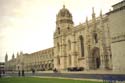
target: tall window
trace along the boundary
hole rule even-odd
[[[60,34],[60,27],[58,27],[58,34]]]
[[[60,51],[60,47],[58,42],[57,44],[57,48],[58,52]]]
[[[57,64],[60,65],[60,57],[58,55],[57,60]]]
[[[68,50],[71,50],[71,42],[72,41],[68,40]]]
[[[79,36],[80,42],[80,47],[81,57],[84,57],[84,40],[82,36]]]
[[[97,33],[94,33],[93,37],[94,35],[94,39],[95,43],[98,43],[98,40]]]
[[[71,55],[69,55],[69,66],[70,66],[72,62],[71,61]]]

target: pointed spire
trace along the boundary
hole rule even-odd
[[[86,15],[86,23],[88,23],[88,17]]]
[[[100,16],[102,19],[102,10],[100,10]]]
[[[93,27],[94,27],[93,30],[95,33],[96,29],[96,18],[94,10],[94,6],[92,9],[92,15]]]
[[[6,56],[8,56],[7,52],[6,51]]]
[[[63,9],[65,9],[65,5],[63,3]]]
[[[88,28],[88,17],[86,15],[86,22]]]
[[[95,18],[94,6],[93,8],[92,6],[92,18]]]
[[[12,59],[16,58],[15,57],[14,54],[13,52]]]
[[[94,15],[94,7],[92,7],[92,12]]]
[[[9,61],[8,60],[8,56],[7,51],[5,57],[5,62]]]

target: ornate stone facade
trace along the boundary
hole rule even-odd
[[[31,71],[29,70],[34,69],[38,71],[43,70],[41,71],[46,70],[52,70],[53,68],[53,64],[54,66],[53,61],[54,53],[53,52],[53,48],[49,48],[44,50],[43,50],[29,54],[23,54],[22,51],[19,55],[17,52],[17,57],[10,60],[6,62],[6,70],[14,71],[17,70],[24,70]]]
[[[66,70],[69,68],[78,68],[82,67],[86,70],[101,69],[113,69],[113,71],[120,73],[120,72],[125,73],[124,59],[125,51],[125,39],[124,35],[125,31],[124,27],[125,25],[125,0],[122,1],[112,6],[113,8],[113,10],[103,15],[102,16],[102,11],[100,11],[100,16],[98,17],[97,18],[94,12],[94,7],[92,10],[92,19],[88,21],[88,18],[86,18],[86,22],[84,23],[82,23],[76,26],[73,25],[72,16],[68,9],[65,8],[65,6],[60,10],[56,17],[56,30],[54,34],[54,67],[60,70]]]
[[[102,15],[101,11],[100,13],[100,17],[96,17],[94,11],[94,7],[93,9],[92,16],[92,20],[88,20],[86,17],[86,22],[78,25],[76,26],[73,25],[72,16],[68,9],[65,8],[65,5],[59,12],[57,15],[56,20],[56,30],[54,34],[54,67],[60,70],[64,70],[68,68],[81,67],[88,70],[89,69],[111,69],[112,67],[111,59],[110,40],[109,32],[108,20],[108,16],[106,15]]]
[[[17,53],[17,58],[14,58],[14,55],[12,60],[8,61],[7,58],[7,54],[5,60],[6,61],[5,65],[11,69],[15,68],[16,69],[22,69],[29,70],[33,68],[37,70],[41,70],[43,69],[47,70],[55,68],[59,70],[66,70],[76,68],[82,68],[85,70],[97,70],[95,69],[101,70],[99,69],[108,70],[113,70],[114,72],[118,72],[125,73],[125,66],[124,62],[125,54],[124,48],[125,50],[125,27],[124,29],[125,23],[125,0],[122,1],[114,5],[113,6],[113,10],[103,15],[102,16],[102,11],[100,11],[100,16],[96,17],[93,7],[92,12],[92,18],[90,21],[86,16],[86,21],[74,27],[74,23],[72,19],[72,15],[69,11],[64,5],[62,9],[60,9],[60,10],[56,17],[56,29],[54,33],[54,47],[44,50],[40,51],[30,54],[22,54],[18,55]]]

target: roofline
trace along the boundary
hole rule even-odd
[[[112,7],[119,4],[124,2],[125,0],[122,1],[117,3],[113,5],[112,6]]]
[[[122,7],[117,9],[116,9],[112,11],[106,13],[106,15],[108,15],[115,12],[122,10],[124,10],[125,8],[125,6]]]

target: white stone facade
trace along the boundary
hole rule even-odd
[[[108,22],[108,18],[106,15],[102,15],[100,12],[100,17],[95,18],[94,8],[93,11],[92,16],[92,20],[88,21],[88,19],[86,19],[86,23],[83,23],[77,26],[75,26],[73,25],[72,16],[68,9],[67,10],[64,6],[59,12],[57,15],[56,22],[56,30],[54,34],[54,67],[60,70],[64,70],[68,68],[81,67],[82,67],[85,69],[111,69],[111,58],[110,43],[109,34],[108,29],[109,31]]]
[[[51,69],[55,68],[59,70],[77,69],[82,68],[85,70],[113,70],[114,72],[121,73],[125,73],[125,23],[125,0],[122,1],[114,5],[113,6],[113,10],[103,15],[102,16],[102,11],[100,11],[100,16],[96,18],[96,15],[94,11],[94,7],[92,10],[92,19],[90,20],[86,19],[85,23],[82,23],[74,27],[74,23],[72,19],[72,15],[69,11],[64,5],[62,9],[60,9],[60,10],[56,17],[56,29],[54,33],[54,47],[44,50],[29,54],[18,55],[16,59],[14,56],[12,60],[8,61],[7,59],[7,55],[6,54],[5,61],[6,61],[5,66],[7,66],[7,68],[13,69],[14,67],[18,68],[19,65],[21,67],[19,68],[24,68],[25,70],[29,70],[34,67],[38,70],[43,68],[48,71],[49,67],[47,66],[51,66]]]
[[[112,59],[113,67],[113,71],[119,73],[125,73],[125,0],[122,0],[124,1],[118,3],[118,4],[113,5],[113,8],[114,10],[108,13],[109,19],[110,23],[109,21],[109,26],[111,26],[110,29],[111,39],[111,43]]]
[[[125,53],[125,27],[124,29],[125,23],[125,1],[123,0],[123,1],[118,3],[113,6],[113,10],[103,15],[101,11],[99,17],[96,17],[96,16],[93,9],[92,15],[92,19],[88,21],[87,17],[85,23],[82,23],[76,26],[73,25],[72,16],[68,9],[65,8],[65,6],[61,9],[57,15],[56,20],[56,30],[54,34],[54,67],[60,70],[68,70],[66,69],[71,68],[78,67],[76,68],[82,67],[87,70],[100,69],[113,69],[113,71],[115,71],[124,72],[125,68],[124,57]],[[117,42],[117,39],[115,43],[115,39],[112,38],[117,37],[117,35],[120,41]]]
[[[54,53],[53,52],[53,48],[49,48],[44,50],[39,51],[29,54],[23,54],[22,51],[19,55],[17,52],[17,57],[10,60],[5,63],[6,69],[7,70],[11,71],[15,71],[16,69],[16,71],[20,70],[31,71],[33,69],[37,70],[38,71],[52,70],[53,68],[54,63],[53,65],[53,59]]]

